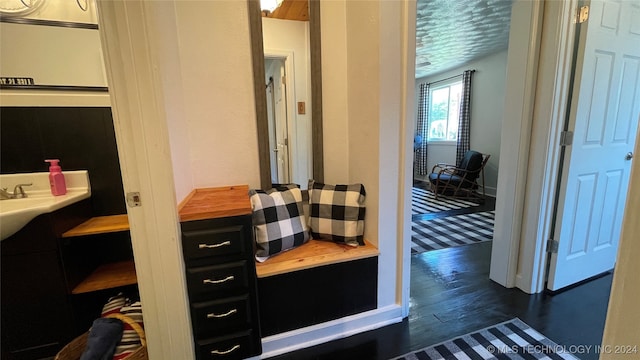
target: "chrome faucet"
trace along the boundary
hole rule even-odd
[[[0,200],[13,199],[22,198],[26,198],[27,196],[23,188],[25,186],[30,186],[34,184],[30,183],[28,184],[17,184],[14,188],[13,193],[9,193],[6,188],[0,188]]]

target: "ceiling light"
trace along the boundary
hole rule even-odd
[[[266,11],[272,12],[280,6],[283,0],[260,0],[261,8],[261,10]]]

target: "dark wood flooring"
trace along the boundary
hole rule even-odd
[[[507,289],[491,281],[489,275],[491,241],[477,244],[439,250],[417,254],[411,257],[411,292],[409,317],[400,323],[272,358],[282,360],[320,359],[325,360],[354,359],[388,359],[517,317],[558,344],[567,345],[596,345],[601,343],[612,279],[611,273],[554,295],[544,293],[529,295],[517,289]],[[574,354],[583,360],[596,360],[599,354],[592,353]],[[470,211],[486,211],[475,208]]]

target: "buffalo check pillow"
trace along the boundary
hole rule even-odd
[[[250,190],[250,197],[253,210],[253,222],[256,246],[256,259],[261,262],[274,255],[306,243],[309,239],[308,228],[304,220],[301,190],[295,185],[285,185],[277,187],[266,192],[259,190]]]
[[[364,245],[364,225],[366,193],[363,184],[339,185],[329,185],[316,182],[312,180],[309,183],[309,192],[310,209],[309,224],[313,239],[328,240],[353,246]]]

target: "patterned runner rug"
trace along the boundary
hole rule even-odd
[[[412,189],[412,214],[420,214],[431,213],[477,206],[480,204],[471,201],[441,197],[436,200],[434,194],[430,191],[414,187]]]
[[[535,330],[519,319],[515,319],[455,338],[436,345],[430,346],[394,359],[395,360],[430,360],[441,359],[445,360],[480,359],[486,360],[497,359],[566,359],[578,360],[579,359],[571,354],[571,346],[560,346]]]
[[[412,254],[428,251],[492,240],[493,234],[495,211],[489,211],[485,212],[479,212],[461,215],[456,215],[428,220],[416,221],[412,221]]]

